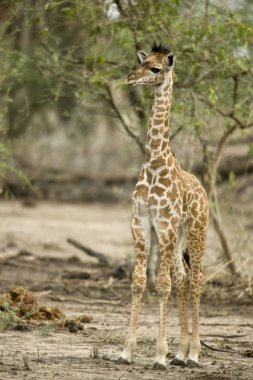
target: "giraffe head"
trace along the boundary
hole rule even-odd
[[[175,54],[169,49],[162,46],[162,44],[158,45],[155,42],[149,55],[143,51],[139,51],[137,53],[141,63],[137,68],[137,69],[128,75],[126,80],[126,84],[133,85],[142,85],[147,84],[156,86],[161,84],[165,81],[167,77],[169,72],[173,69],[175,60]]]

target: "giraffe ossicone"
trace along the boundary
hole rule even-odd
[[[193,175],[182,170],[170,149],[169,140],[169,119],[172,94],[173,78],[172,74],[175,61],[174,53],[161,45],[154,44],[149,55],[141,50],[138,54],[141,63],[137,69],[127,76],[126,83],[130,85],[153,85],[155,89],[155,95],[147,135],[145,158],[133,195],[133,219],[132,226],[136,255],[136,259],[132,279],[132,305],[130,323],[130,329],[126,339],[125,347],[117,361],[119,363],[131,364],[132,353],[136,350],[136,334],[142,297],[147,282],[147,264],[151,243],[151,229],[154,228],[159,243],[160,259],[160,265],[155,282],[155,286],[160,305],[160,324],[153,369],[165,369],[168,349],[166,338],[166,324],[167,304],[171,289],[171,274],[176,287],[181,331],[179,349],[171,364],[178,365],[198,366],[198,358],[201,348],[199,337],[199,317],[200,299],[203,277],[201,267],[201,261],[205,250],[207,234],[209,212],[207,195],[199,180]],[[192,312],[192,333],[190,338],[188,324],[188,300],[191,294]],[[190,260],[190,269],[182,254],[182,243],[185,238]]]

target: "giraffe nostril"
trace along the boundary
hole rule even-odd
[[[128,81],[135,79],[135,74],[132,73],[128,75],[127,78]]]

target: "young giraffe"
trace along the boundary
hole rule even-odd
[[[130,324],[130,330],[126,340],[125,347],[116,363],[130,364],[132,352],[136,349],[136,333],[141,302],[146,283],[147,262],[151,243],[151,230],[153,226],[159,240],[160,260],[160,266],[155,283],[160,305],[160,327],[156,346],[155,369],[166,369],[166,363],[165,359],[168,349],[166,338],[166,315],[167,303],[171,289],[170,273],[172,273],[177,292],[181,332],[179,350],[171,364],[177,365],[198,366],[198,357],[201,349],[199,337],[199,312],[201,287],[203,278],[201,270],[201,260],[204,253],[206,242],[209,210],[206,192],[196,177],[182,170],[171,152],[169,144],[169,118],[173,83],[172,70],[174,66],[175,54],[161,45],[154,45],[150,54],[141,51],[137,53],[141,62],[140,66],[127,77],[126,83],[130,85],[142,85],[147,84],[155,86],[155,96],[147,136],[145,159],[133,195],[133,218],[132,227],[136,253],[136,261],[132,279],[132,304]],[[190,340],[188,326],[188,295],[190,290],[192,300],[192,334]],[[182,255],[181,246],[184,235],[190,257],[190,271]]]

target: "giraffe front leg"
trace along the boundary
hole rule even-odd
[[[162,281],[163,283],[161,287],[159,279],[159,273],[156,282],[156,287],[158,294],[159,299],[160,319],[159,333],[156,345],[156,353],[155,360],[153,365],[153,369],[162,370],[166,370],[166,356],[168,352],[168,346],[166,338],[166,332],[167,310],[167,305],[171,287],[170,278],[169,272],[167,275],[167,279],[166,283]]]
[[[159,242],[161,259],[160,262],[160,266],[155,285],[157,293],[159,298],[160,314],[160,320],[159,333],[156,346],[156,352],[155,361],[153,367],[155,369],[162,370],[160,369],[166,370],[166,356],[168,352],[168,346],[166,338],[167,308],[168,299],[170,294],[171,288],[171,280],[170,276],[171,262],[171,257],[175,246],[176,238],[176,234],[167,232],[159,234]]]
[[[136,260],[132,278],[132,284],[131,288],[132,292],[132,304],[130,322],[130,327],[129,332],[126,338],[125,346],[120,356],[117,361],[118,364],[131,364],[132,353],[136,350],[136,334],[138,323],[139,314],[141,305],[142,296],[146,286],[147,277],[146,273],[147,269],[147,262],[150,246],[151,236],[150,226],[150,222],[148,217],[138,217],[134,216],[132,227],[133,232],[136,254]]]

